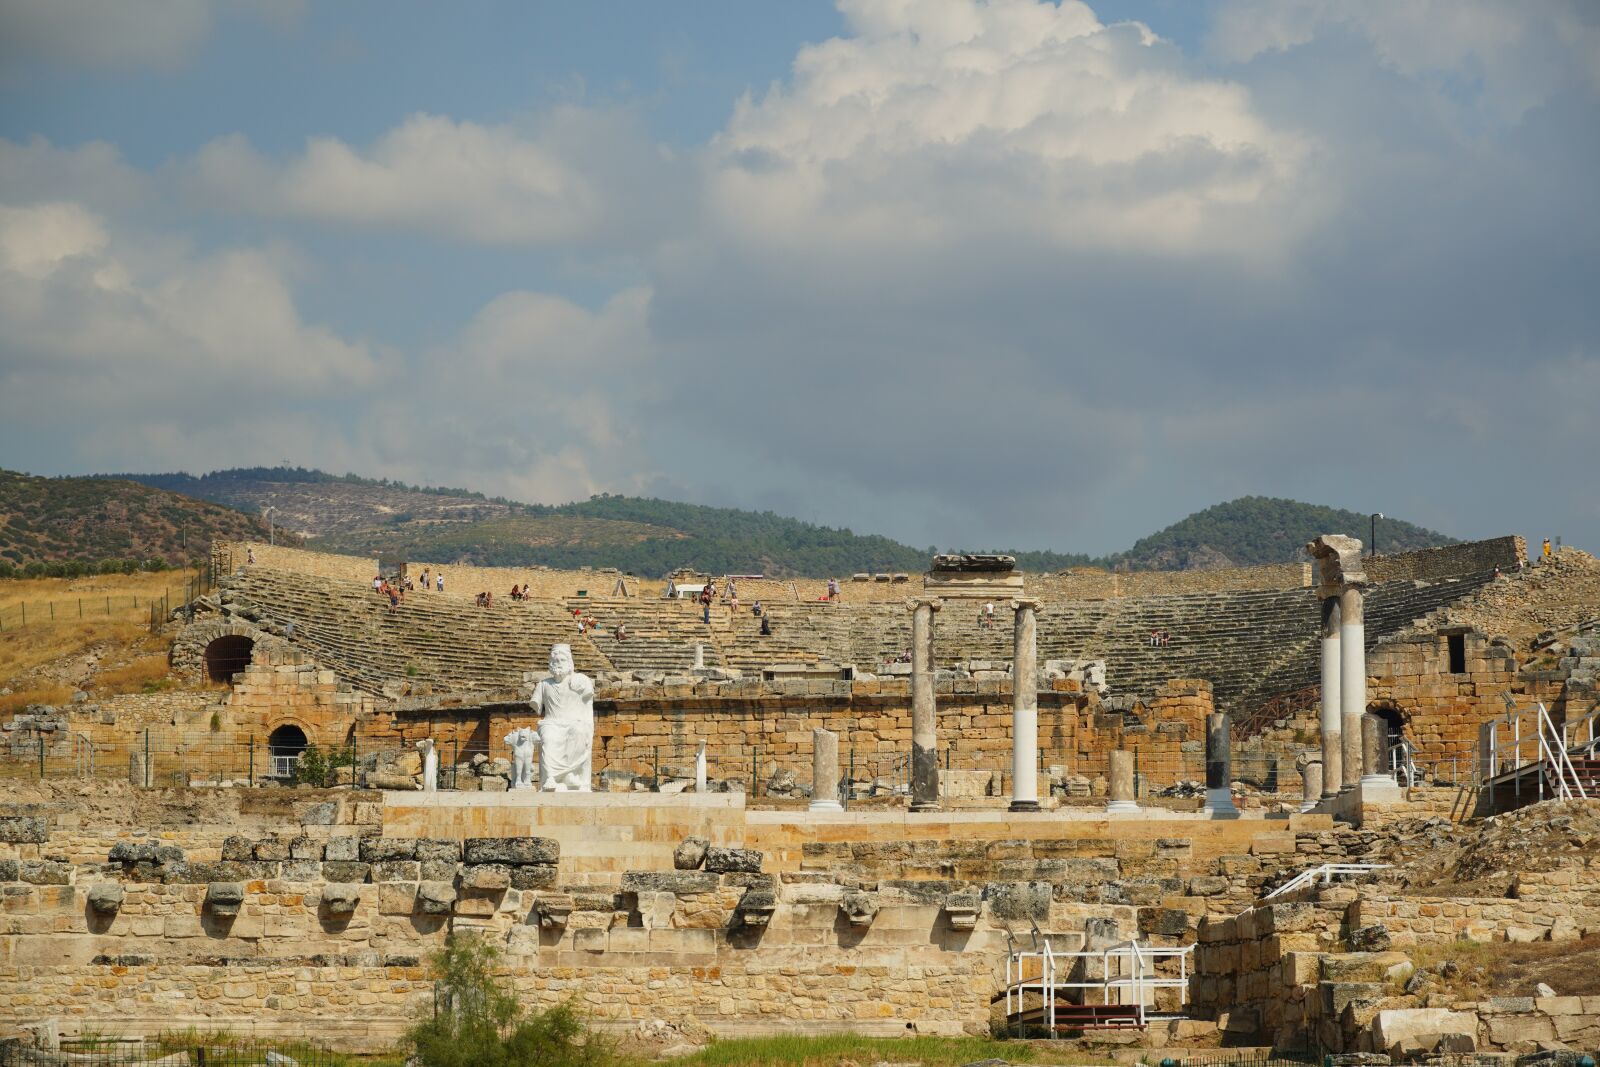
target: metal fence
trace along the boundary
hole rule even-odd
[[[20,601],[0,606],[0,633],[59,624],[110,619],[158,624],[167,619],[174,608],[185,605],[215,588],[215,573],[209,564],[191,570],[171,572],[171,581],[157,594],[88,594]]]

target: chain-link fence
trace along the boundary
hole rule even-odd
[[[86,1067],[202,1067],[268,1067],[295,1064],[301,1067],[348,1067],[364,1060],[333,1052],[324,1047],[300,1041],[267,1042],[246,1040],[236,1041],[217,1035],[199,1036],[165,1035],[154,1038],[125,1038],[89,1036],[59,1041],[59,1051],[39,1049],[16,1039],[0,1040],[0,1067],[40,1067],[47,1064],[71,1064]]]

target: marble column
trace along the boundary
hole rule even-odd
[[[1304,765],[1301,771],[1303,783],[1303,800],[1299,810],[1308,813],[1316,807],[1323,795],[1323,762],[1316,760],[1311,760]]]
[[[1323,796],[1332,797],[1339,792],[1342,781],[1342,734],[1340,682],[1341,678],[1341,650],[1339,597],[1323,598],[1321,605],[1321,698],[1320,719],[1322,758],[1321,788]]]
[[[1365,664],[1363,594],[1360,586],[1346,585],[1340,593],[1340,697],[1342,744],[1341,786],[1352,789],[1359,781],[1362,773],[1361,720],[1366,711],[1366,668]]]
[[[1231,718],[1229,714],[1215,712],[1208,715],[1206,725],[1206,796],[1202,812],[1214,816],[1237,816],[1238,812],[1231,795]]]
[[[1107,813],[1137,813],[1139,809],[1135,796],[1134,755],[1132,751],[1114,750],[1109,753],[1109,781]]]
[[[839,777],[838,734],[818,727],[813,729],[813,772],[812,795],[808,810],[815,812],[837,812],[843,810],[839,800]]]
[[[706,742],[702,741],[699,746],[695,763],[695,788],[697,793],[704,794],[708,790],[707,779],[707,769]]]
[[[911,766],[912,796],[910,811],[939,811],[939,769],[938,765],[933,626],[933,616],[943,603],[937,598],[912,600],[912,759]]]
[[[1015,812],[1036,812],[1040,810],[1037,787],[1038,748],[1037,671],[1037,609],[1040,601],[1033,599],[1015,599],[1010,602],[1014,612],[1013,702],[1013,763],[1012,767],[1013,799],[1008,810]]]
[[[1388,761],[1388,724],[1380,715],[1368,713],[1362,716],[1362,738],[1363,772],[1360,781],[1364,787],[1396,785],[1395,780],[1389,772]]]

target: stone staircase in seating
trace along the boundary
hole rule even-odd
[[[611,660],[587,637],[579,638],[573,618],[557,602],[496,600],[488,609],[462,598],[412,592],[395,611],[365,583],[254,567],[224,580],[220,589],[235,609],[243,608],[280,627],[293,623],[291,642],[359,689],[380,694],[386,684],[409,682],[446,690],[478,690],[521,685],[524,672],[545,670],[551,644],[570,644],[579,671],[613,670]]]

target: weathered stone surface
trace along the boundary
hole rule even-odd
[[[527,864],[511,868],[511,887],[520,890],[547,888],[556,885],[558,870],[555,864]]]
[[[371,837],[361,839],[359,848],[361,860],[371,863],[392,860],[412,860],[416,858],[416,839],[399,838]]]
[[[373,882],[417,882],[420,878],[420,864],[413,860],[389,860],[372,864],[370,876]]]
[[[989,901],[992,914],[998,919],[1042,921],[1048,919],[1052,890],[1050,882],[1015,882],[1011,883],[990,883],[984,887],[984,895]]]
[[[766,926],[777,907],[776,895],[772,887],[753,886],[745,890],[736,907],[739,918],[746,926]]]
[[[328,861],[354,861],[360,859],[360,838],[346,835],[332,837],[328,839],[324,846],[324,859]]]
[[[715,892],[721,883],[719,877],[713,873],[702,871],[677,871],[669,872],[647,871],[630,871],[623,874],[620,883],[620,890],[624,893],[653,892],[670,892],[679,896],[703,894]]]
[[[355,911],[359,903],[361,888],[360,884],[349,882],[330,882],[323,885],[321,900],[324,909],[333,914],[349,914]]]
[[[322,842],[308,837],[302,836],[294,839],[289,843],[289,854],[292,859],[301,860],[322,860],[324,851]]]
[[[463,888],[484,891],[498,891],[510,888],[511,882],[512,868],[505,864],[486,863],[467,865],[462,871],[461,884]]]
[[[303,860],[289,859],[282,864],[280,870],[280,877],[289,881],[300,882],[321,881],[321,864],[314,860]]]
[[[48,824],[45,816],[23,815],[0,815],[0,842],[18,844],[39,844],[48,841]]]
[[[870,924],[880,910],[877,895],[859,890],[850,889],[843,892],[840,902],[840,908],[849,923],[855,926],[865,926]]]
[[[758,850],[712,846],[705,851],[705,869],[710,872],[719,873],[755,873],[760,872],[763,860],[763,854]]]
[[[286,843],[274,838],[269,838],[255,843],[253,859],[272,862],[281,861],[289,858],[289,848]]]
[[[0,882],[13,882],[19,879],[19,861],[15,859],[0,859]]]
[[[39,885],[70,885],[74,868],[67,863],[49,860],[22,860],[19,864],[19,876],[22,881]]]
[[[415,843],[415,857],[421,861],[439,860],[456,862],[461,859],[462,847],[460,842],[452,839],[417,839]]]
[[[229,835],[222,843],[220,856],[223,861],[242,862],[254,859],[255,841],[243,835]]]
[[[338,812],[337,802],[329,801],[316,804],[307,808],[301,817],[301,825],[334,825],[336,821]]]
[[[1475,1012],[1461,1012],[1437,1008],[1414,1008],[1410,1009],[1387,1009],[1379,1011],[1372,1022],[1375,1046],[1392,1051],[1398,1044],[1407,1052],[1420,1052],[1433,1051],[1445,1035],[1476,1034],[1478,1020]]]
[[[237,916],[244,899],[244,886],[237,882],[213,882],[208,884],[205,900],[205,906],[214,915],[225,918]]]
[[[1373,924],[1350,931],[1347,940],[1352,951],[1359,952],[1383,952],[1391,948],[1392,940],[1388,930],[1383,924]]]
[[[685,839],[674,851],[674,867],[679,870],[698,870],[704,862],[709,845],[709,840],[701,837],[692,836]]]
[[[125,897],[124,887],[117,883],[100,883],[90,887],[86,894],[86,899],[90,908],[97,913],[104,914],[114,913],[120,908]]]
[[[455,879],[458,865],[455,860],[435,859],[420,861],[420,879],[427,881],[446,881]]]
[[[463,857],[466,863],[553,864],[559,861],[560,844],[555,839],[535,837],[507,837],[503,838],[469,838],[464,842]]]
[[[457,898],[457,894],[454,884],[447,882],[423,882],[417,888],[415,899],[416,909],[425,914],[448,914]]]
[[[322,866],[322,873],[324,878],[331,882],[356,883],[364,882],[367,878],[370,870],[370,865],[363,862],[335,861],[326,861]]]

